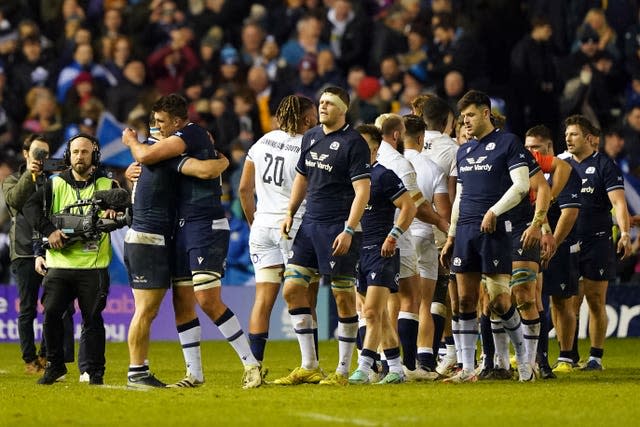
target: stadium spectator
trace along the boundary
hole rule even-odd
[[[301,60],[305,54],[317,54],[322,50],[329,49],[328,45],[321,41],[322,22],[321,19],[313,15],[306,15],[297,21],[296,32],[296,37],[292,38],[283,45],[281,49],[281,56],[289,66],[295,67]]]
[[[191,71],[196,69],[199,65],[199,61],[193,49],[189,46],[185,31],[181,28],[176,28],[169,31],[171,40],[168,44],[155,50],[147,59],[147,64],[149,72],[149,76],[158,92],[162,95],[167,95],[171,93],[178,92],[182,89],[185,76]]]
[[[369,50],[369,57],[366,68],[372,74],[377,74],[381,62],[386,57],[405,53],[408,47],[406,38],[403,33],[406,23],[404,11],[400,5],[391,6],[383,18],[374,22],[371,32],[372,33],[371,44]]]
[[[29,110],[25,119],[21,126],[23,132],[44,134],[50,142],[51,149],[55,151],[61,143],[62,131],[62,122],[60,109],[53,94],[49,89],[42,87],[34,87],[26,94],[26,104]]]
[[[69,91],[74,84],[75,80],[82,71],[89,72],[96,84],[101,85],[97,93],[103,93],[106,88],[117,84],[116,78],[105,68],[102,65],[94,63],[92,46],[88,43],[80,43],[74,47],[72,62],[63,68],[58,77],[56,92],[57,101],[63,104],[66,99]]]
[[[241,37],[242,45],[241,43],[240,53],[243,63],[249,66],[254,65],[261,55],[261,47],[265,38],[265,34],[263,28],[255,22],[249,21],[242,28]]]
[[[111,90],[106,93],[106,109],[112,113],[117,120],[124,123],[128,121],[130,114],[139,103],[143,99],[150,96],[151,92],[156,93],[153,89],[146,84],[146,72],[143,61],[138,60],[131,60],[123,67],[123,79],[118,85],[116,90]]]
[[[312,100],[315,102],[318,100],[318,92],[322,84],[322,83],[318,75],[317,64],[317,59],[315,55],[307,54],[302,59],[298,65],[298,76],[292,88],[293,92],[298,95],[303,96]]]
[[[335,0],[327,10],[321,38],[329,45],[333,53],[339,68],[343,70],[347,70],[353,66],[358,65],[362,66],[366,65],[366,46],[369,39],[369,33],[367,30],[368,23],[365,16],[360,8],[351,0]]]

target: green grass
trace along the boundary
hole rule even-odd
[[[605,371],[598,373],[575,372],[568,377],[525,384],[514,382],[482,382],[474,384],[451,385],[431,383],[378,386],[351,386],[340,388],[305,385],[293,387],[264,386],[254,390],[241,390],[242,367],[231,348],[225,342],[205,342],[202,347],[206,379],[206,386],[196,389],[175,389],[144,391],[127,390],[125,386],[128,359],[126,343],[107,344],[106,387],[93,387],[78,383],[77,368],[69,363],[70,372],[65,382],[49,386],[37,386],[36,377],[24,375],[17,344],[0,344],[0,426],[149,425],[193,425],[197,426],[262,425],[405,426],[552,426],[638,426],[640,420],[640,339],[609,339],[606,344]],[[151,368],[161,380],[174,382],[183,376],[184,367],[178,343],[161,343],[151,345]],[[284,375],[299,363],[297,342],[269,342],[266,355],[271,379]],[[334,368],[337,357],[337,343],[323,342],[320,349],[321,363],[326,373]],[[587,355],[588,343],[582,341],[581,354]],[[556,341],[551,341],[550,348],[557,348]]]

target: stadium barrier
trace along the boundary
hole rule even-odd
[[[608,287],[607,312],[609,321],[607,331],[607,337],[640,337],[640,285],[622,285]],[[114,342],[126,341],[129,323],[134,311],[134,303],[131,290],[128,286],[112,285],[105,310],[103,311],[107,340]],[[0,285],[0,342],[19,342],[17,323],[19,302],[16,285]],[[236,314],[246,332],[254,296],[255,288],[250,286],[230,286],[222,288],[223,300]],[[171,296],[167,295],[162,304],[159,314],[152,327],[151,340],[178,341],[171,304]],[[273,311],[270,326],[270,339],[295,339],[286,307],[283,300],[279,298]],[[320,290],[318,301],[319,338],[323,340],[333,336],[334,327],[330,324],[336,321],[330,314],[330,288],[322,286]],[[220,340],[224,339],[212,322],[198,309],[198,314],[203,324],[203,340]],[[581,338],[587,337],[588,311],[585,301],[581,310],[579,334]],[[42,305],[38,307],[39,314],[34,324],[37,340],[42,336]],[[77,308],[74,317],[76,324],[76,340],[80,334],[80,314]]]

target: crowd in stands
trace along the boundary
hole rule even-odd
[[[277,127],[273,115],[282,97],[294,93],[316,100],[323,87],[331,84],[348,88],[352,98],[348,119],[351,124],[371,123],[379,114],[387,112],[408,113],[412,99],[424,92],[437,93],[453,106],[469,88],[489,92],[498,110],[507,117],[506,128],[522,137],[529,127],[543,123],[554,131],[556,153],[564,151],[562,120],[570,114],[583,114],[602,130],[602,150],[615,159],[627,175],[640,182],[640,22],[638,1],[548,0],[298,0],[6,0],[0,4],[0,180],[22,163],[20,145],[27,133],[44,133],[53,144],[52,152],[78,130],[94,132],[102,112],[111,112],[116,119],[144,133],[150,107],[158,96],[178,92],[190,102],[190,120],[212,131],[218,148],[233,162],[224,179],[236,231],[247,234],[236,196],[239,174],[248,148],[263,134]],[[233,248],[230,262],[250,267],[246,244]],[[2,202],[0,222],[8,230],[8,219]],[[5,261],[1,282],[8,281]]]

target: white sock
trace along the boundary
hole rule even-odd
[[[201,328],[198,317],[190,322],[177,326],[178,330],[179,340],[181,344],[187,372],[200,381],[204,380],[201,355],[201,349],[200,345],[201,339]]]
[[[455,351],[457,363],[462,363],[462,350],[459,329],[460,331],[460,326],[459,315],[456,320],[452,319],[452,336],[454,341]]]
[[[358,330],[358,320],[356,316],[348,318],[339,318],[337,332],[338,332],[339,350],[339,361],[336,369],[336,373],[348,376],[350,368],[353,351],[355,347]]]
[[[540,319],[526,320],[522,320],[523,335],[524,339],[524,344],[528,362],[534,367],[536,359],[537,351],[537,346],[539,338],[540,332]]]
[[[498,317],[491,317],[491,325],[494,343],[495,352],[494,359],[494,366],[498,369],[510,369],[509,360],[509,338],[502,324],[502,320]]]
[[[460,338],[462,357],[463,368],[465,371],[472,372],[475,368],[475,353],[478,335],[478,325],[476,313],[469,313],[461,314],[459,322],[460,330]],[[469,317],[464,320],[462,317]]]
[[[251,365],[258,365],[259,363],[252,354],[248,340],[243,331],[237,318],[229,308],[223,315],[215,322],[220,331],[234,349],[241,360],[244,366]]]
[[[309,308],[302,308],[289,311],[292,324],[298,340],[300,348],[302,361],[301,362],[301,367],[307,369],[316,369],[318,366],[318,361],[316,356],[313,332],[312,328],[313,324],[311,313]]]
[[[363,350],[358,358],[358,370],[360,370],[364,372],[369,373],[372,371],[372,367],[375,362],[374,358],[370,356],[366,355],[369,354],[374,353],[373,351],[369,350],[370,351],[365,351]]]
[[[526,353],[524,343],[524,339],[522,325],[520,315],[513,305],[506,314],[501,316],[503,325],[513,345],[518,363],[527,363]]]

